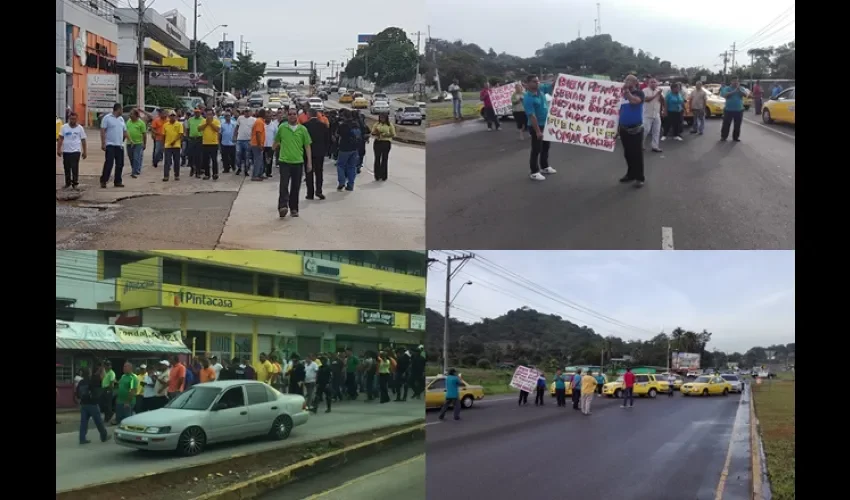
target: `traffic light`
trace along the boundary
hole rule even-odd
[[[330,67],[330,62],[327,62],[327,67]]]
[[[279,59],[276,63],[276,67],[279,67],[280,66],[280,62]]]
[[[294,60],[294,66],[298,67],[297,66],[297,60]]]

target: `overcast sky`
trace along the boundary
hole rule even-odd
[[[756,0],[729,3],[705,1],[662,1],[600,0],[602,33],[611,35],[614,40],[637,49],[641,49],[681,67],[700,66],[715,70],[723,65],[719,55],[737,42],[742,51],[737,56],[747,59],[746,50],[750,48],[786,42],[794,38],[794,11],[783,13],[795,4],[794,0]],[[580,29],[582,37],[593,35],[594,21],[597,17],[597,2],[588,0],[537,0],[529,4],[512,0],[428,0],[428,22],[433,37],[479,44],[483,48],[525,57],[531,56],[546,43],[568,42],[576,38]],[[769,24],[784,13],[775,24]]]
[[[706,329],[714,334],[709,349],[745,352],[749,347],[795,342],[795,263],[792,251],[482,251],[475,253],[555,293],[561,301],[577,304],[607,317],[608,321],[546,298],[494,274],[493,268],[483,260],[471,260],[452,281],[452,296],[466,280],[474,283],[464,287],[453,303],[452,316],[466,322],[478,321],[482,317],[497,317],[509,310],[527,306],[548,313],[556,314],[577,324],[593,327],[596,332],[605,335],[613,334],[626,339],[649,339],[662,330],[669,332],[677,326],[699,332]],[[428,307],[443,312],[445,305],[445,265],[433,263],[428,274]],[[430,256],[445,262],[446,254],[430,251]],[[609,321],[625,322],[626,327],[613,324]]]
[[[253,51],[255,60],[274,65],[277,60],[315,61],[324,64],[332,60],[340,62],[351,58],[350,48],[357,48],[357,34],[375,34],[388,27],[397,27],[407,30],[409,38],[416,42],[414,32],[426,30],[425,22],[421,21],[424,7],[411,9],[411,3],[416,4],[416,0],[389,2],[377,0],[359,0],[355,2],[336,0],[323,0],[317,3],[270,0],[201,0],[199,9],[198,38],[215,48],[226,31],[228,40],[234,40],[238,52],[240,34],[249,44],[249,50]],[[192,12],[193,0],[147,0],[153,9],[160,13],[176,8],[187,18],[187,35],[192,38]],[[138,5],[136,0],[115,0],[123,7]],[[227,24],[228,28],[220,28],[204,37],[219,24]],[[424,51],[425,40],[424,35],[420,44]]]

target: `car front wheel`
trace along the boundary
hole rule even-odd
[[[620,398],[621,396],[621,391],[620,389],[616,389],[614,392],[614,398]]]
[[[769,109],[765,108],[762,111],[762,118],[764,123],[768,124],[773,123],[773,120],[770,114],[770,113]]]
[[[278,440],[283,440],[288,438],[293,427],[293,422],[290,416],[286,415],[280,415],[275,420],[270,431],[271,438]]]
[[[724,396],[728,396],[729,392],[729,390],[725,388],[724,387],[722,395]]]
[[[702,395],[707,397],[708,396],[710,395],[708,389],[704,389],[702,393]]]
[[[463,409],[468,409],[472,407],[474,403],[474,400],[472,396],[466,396],[462,399],[461,404]]]
[[[649,390],[648,394],[649,398],[656,398],[657,394],[657,393],[656,389],[653,388]]]
[[[200,427],[192,426],[183,431],[178,439],[177,452],[183,456],[194,456],[203,452],[206,444],[206,436],[204,431]]]

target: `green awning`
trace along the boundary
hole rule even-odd
[[[69,339],[57,338],[56,339],[56,349],[85,351],[144,352],[149,353],[154,352],[161,353],[184,354],[191,354],[191,350],[184,346],[147,344],[135,344],[115,342],[95,341]]]

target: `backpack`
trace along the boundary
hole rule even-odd
[[[77,385],[75,392],[77,397],[80,402],[87,401],[91,401],[94,395],[91,389],[91,381],[87,379],[82,379]]]

